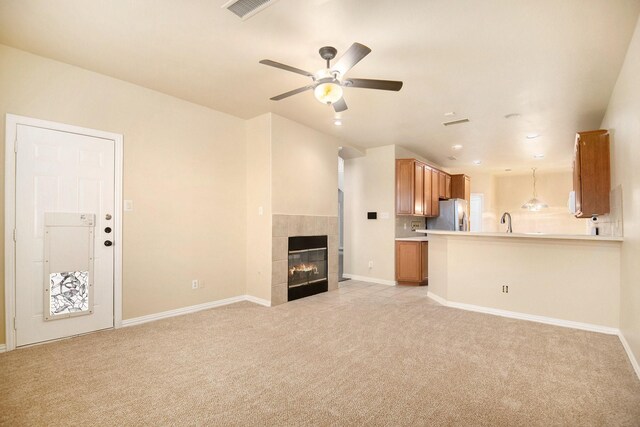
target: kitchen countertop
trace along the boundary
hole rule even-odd
[[[470,232],[439,230],[425,230],[416,230],[415,233],[422,233],[434,235],[443,235],[479,237],[521,238],[542,239],[571,240],[604,241],[615,241],[622,242],[624,237],[608,236],[576,235],[568,234],[555,234],[533,233],[517,233],[495,232]],[[399,238],[398,240],[407,240],[412,238]]]
[[[415,237],[402,237],[394,239],[397,241],[428,241],[430,237],[426,236],[417,236]]]

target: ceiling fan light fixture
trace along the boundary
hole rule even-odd
[[[403,85],[403,81],[352,78],[344,81],[344,75],[371,52],[370,48],[359,43],[353,43],[345,53],[332,65],[330,61],[335,58],[337,51],[334,47],[326,46],[320,48],[319,52],[322,59],[326,61],[326,68],[320,70],[313,74],[307,71],[271,60],[265,59],[259,61],[261,64],[298,74],[311,78],[312,83],[270,98],[273,101],[278,101],[306,91],[313,90],[315,99],[326,105],[331,105],[337,114],[349,109],[343,95],[343,87],[349,87],[390,91],[399,91]],[[248,1],[276,1],[274,0],[244,0]]]
[[[314,95],[317,100],[322,103],[331,105],[341,99],[343,95],[343,91],[342,87],[338,84],[332,82],[328,82],[319,84],[314,90]]]

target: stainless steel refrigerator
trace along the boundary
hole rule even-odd
[[[461,231],[469,231],[469,222],[467,216],[467,201],[463,199],[451,199],[449,200],[444,200],[439,202],[440,213],[438,217],[427,219],[427,229]]]

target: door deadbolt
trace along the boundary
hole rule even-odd
[[[106,220],[110,220],[112,219],[112,215],[110,214],[106,214],[105,217]]]
[[[108,247],[113,245],[113,242],[109,240],[105,240],[104,243],[104,245]]]

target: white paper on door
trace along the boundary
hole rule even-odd
[[[82,315],[93,314],[93,273],[95,213],[57,213],[45,212],[44,231],[44,320],[48,321]]]

